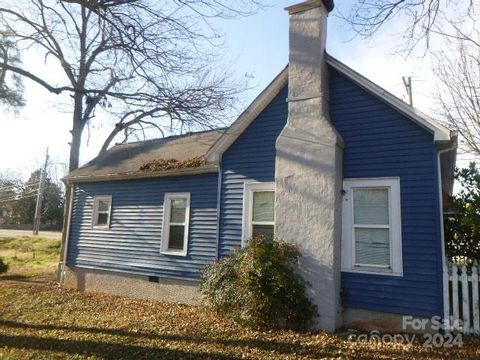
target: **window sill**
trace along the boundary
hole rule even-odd
[[[365,268],[359,269],[361,268],[349,269],[342,268],[341,271],[342,272],[354,273],[372,275],[382,275],[386,276],[403,277],[403,272],[394,272],[390,270],[383,269]]]
[[[163,250],[159,252],[164,255],[175,256],[180,256],[185,257],[187,256],[187,252],[185,251],[181,251],[167,250]]]
[[[106,225],[107,226],[100,226],[96,225],[98,226],[92,226],[92,229],[95,230],[110,230],[110,226]]]

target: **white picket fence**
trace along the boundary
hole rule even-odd
[[[480,315],[479,292],[479,268],[477,264],[469,269],[463,265],[459,265],[449,264],[446,270],[448,272],[445,278],[448,279],[448,286],[445,286],[445,303],[446,301],[445,315],[448,315],[451,324],[458,319],[463,322],[462,333],[468,335],[480,335]]]

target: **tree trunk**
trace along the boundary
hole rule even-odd
[[[82,134],[84,126],[83,111],[83,94],[75,94],[74,99],[73,127],[71,131],[72,137],[70,148],[69,171],[70,172],[78,168],[79,166],[80,149],[81,143]]]
[[[83,95],[77,92],[74,96],[74,102],[73,125],[71,132],[72,136],[70,147],[69,172],[73,171],[79,167],[79,161],[82,133],[85,125],[83,113]],[[65,268],[65,261],[64,257],[66,249],[68,223],[71,221],[69,211],[70,202],[74,199],[71,198],[71,189],[73,185],[65,182],[64,222],[63,223],[60,256],[59,263],[57,269],[57,282],[61,285],[63,279]]]

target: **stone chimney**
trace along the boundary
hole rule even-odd
[[[333,331],[341,326],[340,283],[341,205],[343,146],[341,137],[330,122],[328,74],[325,59],[327,17],[334,4],[329,0],[310,0],[287,8],[290,18],[289,34],[290,38],[289,68],[288,121],[276,142],[276,236],[299,246],[302,256],[300,260],[299,270],[304,279],[310,283],[309,297],[318,307],[319,316],[316,328]]]

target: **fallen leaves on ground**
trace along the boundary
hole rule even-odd
[[[183,305],[146,300],[131,299],[102,294],[86,293],[68,289],[60,289],[54,282],[32,282],[28,280],[10,280],[6,277],[0,278],[0,359],[176,359],[464,359],[480,359],[479,339],[466,340],[463,348],[443,349],[423,348],[419,342],[411,345],[366,343],[352,343],[344,336],[322,333],[301,333],[290,331],[257,331],[243,328],[232,322],[219,319],[204,307]]]

